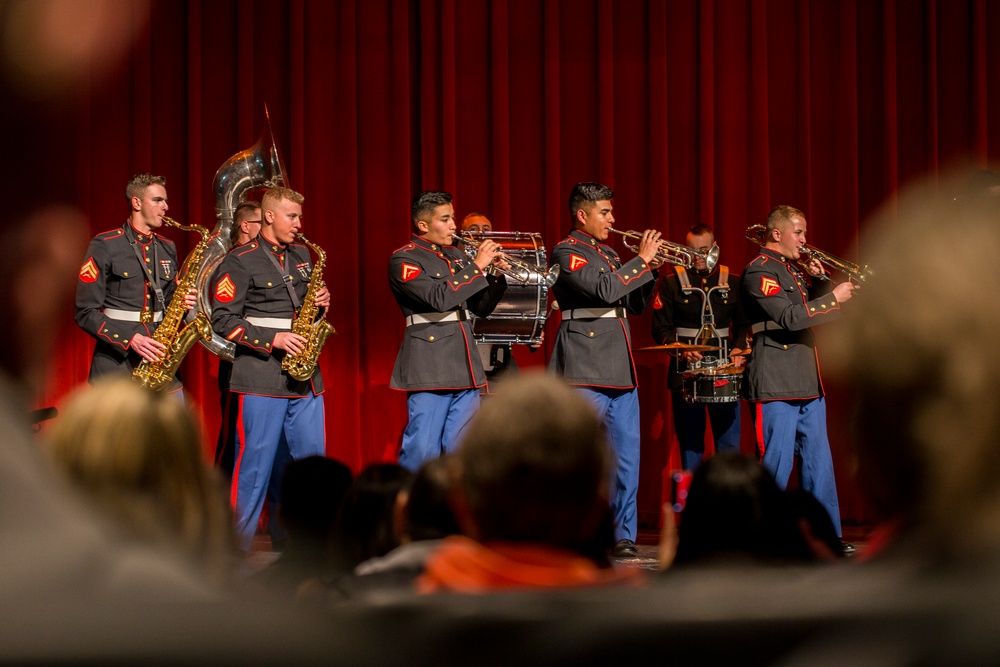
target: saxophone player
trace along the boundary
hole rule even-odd
[[[212,278],[213,331],[237,344],[229,385],[237,417],[234,470],[231,495],[241,549],[250,550],[272,472],[278,481],[282,471],[274,469],[279,445],[284,441],[293,460],[315,455],[325,455],[323,380],[318,366],[309,379],[297,380],[281,369],[284,355],[302,353],[308,340],[292,331],[292,321],[309,289],[313,267],[308,248],[295,240],[301,228],[303,195],[288,188],[278,187],[269,189],[261,200],[262,226],[257,239],[233,249],[220,264]],[[315,295],[315,305],[325,309],[330,305],[330,292],[322,286]]]
[[[88,380],[92,382],[104,374],[131,374],[141,361],[157,362],[163,359],[167,350],[153,335],[177,287],[178,261],[175,243],[156,232],[163,224],[168,207],[165,177],[141,173],[132,177],[126,187],[129,217],[121,227],[98,234],[91,240],[78,275],[75,306],[75,318],[78,325],[96,340]],[[196,306],[196,291],[192,290],[184,297],[188,310]],[[173,392],[181,391],[181,381],[175,376],[167,390]]]

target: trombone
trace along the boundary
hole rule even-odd
[[[814,259],[820,262],[825,268],[834,269],[846,275],[851,282],[859,286],[863,285],[867,279],[873,275],[873,271],[866,265],[862,266],[822,251],[807,244],[798,247],[799,252],[806,256],[806,259],[801,258],[796,262],[804,268],[808,268],[809,261]],[[767,228],[760,224],[754,224],[746,230],[746,238],[755,243],[762,246],[766,243]],[[831,279],[825,273],[815,278],[826,281]]]
[[[691,247],[665,240],[661,240],[656,256],[665,262],[689,268],[693,266],[695,259],[700,259],[704,260],[709,271],[713,270],[718,262],[720,250],[717,244],[713,244],[707,252],[703,252]],[[609,227],[609,231],[621,235],[626,239],[641,240],[643,233],[636,231],[621,231]],[[624,246],[638,254],[638,243],[632,244],[625,241]]]
[[[558,279],[560,267],[557,263],[547,270],[543,267],[522,261],[502,252],[502,247],[498,247],[498,258],[506,262],[511,267],[507,269],[502,269],[495,265],[490,265],[490,269],[503,274],[522,284],[531,284],[533,276],[537,276],[537,282],[541,283],[548,287],[552,287]],[[466,255],[474,259],[482,242],[473,240],[469,235],[452,234],[452,238],[464,244]]]

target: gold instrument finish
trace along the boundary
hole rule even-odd
[[[704,260],[709,271],[713,270],[718,263],[720,251],[719,246],[715,244],[705,253],[691,247],[665,240],[661,240],[656,256],[663,262],[690,268],[694,265],[695,258]],[[634,230],[622,231],[610,227],[608,231],[620,235],[624,238],[636,241],[633,245],[624,241],[625,247],[638,254],[639,246],[638,242],[642,239],[643,233]]]
[[[323,317],[318,319],[319,309],[315,302],[317,293],[323,285],[323,274],[327,254],[317,245],[309,241],[301,234],[296,234],[297,239],[313,250],[318,256],[313,268],[305,298],[292,324],[291,332],[306,338],[306,345],[302,352],[296,355],[286,354],[282,361],[282,369],[297,380],[307,380],[311,378],[315,370],[320,352],[328,337],[336,329]]]
[[[185,295],[194,288],[205,251],[210,241],[209,230],[199,225],[183,225],[171,218],[164,216],[163,220],[169,225],[185,231],[197,231],[201,236],[201,240],[187,257],[181,270],[182,277],[166,310],[162,321],[154,333],[153,339],[166,347],[165,355],[161,360],[152,363],[144,359],[134,370],[132,377],[143,386],[161,392],[169,386],[184,358],[196,341],[211,339],[212,329],[207,316],[200,311],[192,321],[183,327],[186,311]]]
[[[808,270],[809,261],[814,259],[820,262],[824,267],[836,270],[844,274],[856,285],[863,285],[868,278],[872,276],[873,272],[867,265],[863,266],[827,253],[810,245],[806,244],[798,248],[799,252],[807,257],[796,260],[799,265]],[[766,243],[767,230],[765,225],[756,224],[749,227],[746,231],[746,238],[755,243],[762,246]],[[821,280],[829,280],[829,275],[814,276]]]
[[[548,269],[544,267],[525,262],[502,252],[502,247],[498,247],[499,258],[506,262],[511,268],[504,270],[495,265],[491,265],[488,269],[504,274],[519,283],[527,285],[533,283],[543,284],[547,287],[552,287],[558,279],[560,268],[557,264]],[[470,259],[474,259],[482,242],[474,240],[470,232],[466,232],[461,235],[453,233],[452,238],[464,244],[466,249],[466,254]]]

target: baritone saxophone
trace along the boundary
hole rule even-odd
[[[169,225],[185,231],[197,231],[202,238],[185,260],[181,272],[182,277],[166,310],[162,321],[154,333],[152,338],[165,346],[166,350],[164,357],[155,363],[143,359],[133,372],[132,377],[143,386],[153,390],[162,391],[169,386],[186,354],[198,340],[209,340],[212,335],[211,323],[203,312],[198,312],[193,321],[182,327],[187,310],[184,296],[194,288],[205,251],[210,241],[208,229],[199,225],[184,226],[171,218],[164,216],[163,220]]]
[[[291,332],[306,338],[306,344],[302,352],[294,355],[288,354],[282,359],[282,369],[297,380],[307,380],[311,378],[315,370],[322,347],[331,333],[336,333],[334,327],[323,317],[318,318],[319,308],[315,303],[317,293],[324,284],[323,275],[327,254],[317,245],[311,242],[303,234],[296,234],[296,238],[317,254],[317,260],[313,267],[307,291],[302,304],[292,324]]]

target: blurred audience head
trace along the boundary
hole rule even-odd
[[[791,513],[787,499],[770,474],[761,464],[737,452],[725,451],[706,459],[694,472],[679,526],[675,564],[704,564],[712,562],[746,561],[789,561],[810,559],[811,555]]]
[[[455,516],[449,503],[453,478],[452,472],[453,460],[451,456],[447,455],[424,462],[417,471],[410,487],[400,494],[402,519],[401,539],[407,542],[441,539],[449,535],[458,534],[460,530]]]
[[[288,534],[289,548],[300,546],[309,546],[324,552],[330,541],[338,511],[352,481],[351,469],[339,461],[322,456],[310,456],[290,461],[285,467],[278,507],[278,516]]]
[[[414,476],[413,472],[397,464],[391,463],[377,463],[369,465],[362,470],[350,485],[342,503],[336,523],[334,548],[337,553],[337,567],[349,571],[363,561],[384,555],[401,544],[395,521],[398,495],[409,488]]]
[[[526,373],[512,380],[485,403],[470,424],[457,454],[459,517],[465,533],[483,543],[498,541],[539,543],[583,552],[592,549],[594,537],[602,528],[607,512],[611,465],[611,453],[593,408],[581,395],[552,376],[539,373]]]
[[[825,343],[830,367],[856,384],[856,467],[860,487],[880,520],[896,522],[899,536],[923,534],[922,554],[940,550],[944,555],[995,552],[1000,545],[1000,410],[995,381],[1000,375],[1000,348],[991,339],[1000,326],[1000,311],[991,302],[1000,287],[1000,273],[990,260],[1000,255],[1000,200],[988,191],[969,192],[977,182],[990,191],[995,179],[969,173],[915,184],[867,221],[859,246],[865,262],[877,272],[861,291],[857,306],[845,313],[837,335]]]
[[[188,409],[176,395],[146,390],[127,377],[108,377],[72,395],[49,431],[48,450],[55,465],[108,517],[126,537],[177,553],[200,565],[208,575],[224,579],[233,561],[235,544],[229,507],[221,483],[203,461],[197,425]]]

